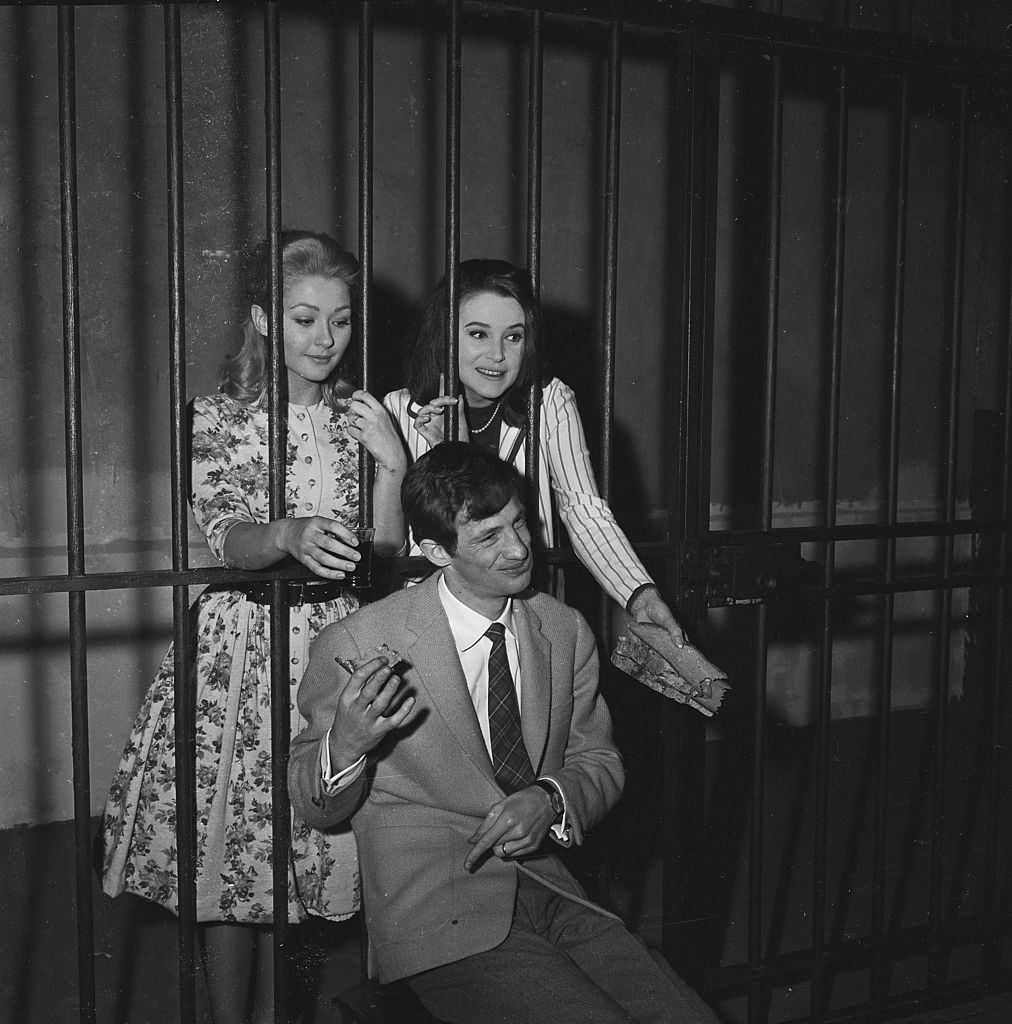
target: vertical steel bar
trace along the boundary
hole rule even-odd
[[[358,322],[362,369],[362,388],[370,392],[372,383],[371,306],[372,266],[373,203],[373,18],[370,0],[362,0],[359,38],[359,258],[361,266]],[[359,445],[359,523],[363,526],[371,525],[373,518],[372,496],[373,460],[366,447]]]
[[[873,954],[871,988],[871,1004],[876,1013],[880,1012],[888,996],[888,967],[884,954],[886,877],[890,752],[890,735],[895,609],[895,593],[889,588],[884,595],[882,659],[880,673],[873,811],[871,938]],[[886,490],[886,524],[893,527],[898,519],[901,390],[904,325],[906,230],[909,179],[909,82],[905,76],[900,79],[898,103],[896,186],[893,233],[893,285],[889,384],[888,459]],[[890,536],[885,545],[884,583],[891,589],[896,576],[896,540]]]
[[[672,198],[678,204],[673,236],[679,239],[681,297],[677,404],[667,425],[676,440],[665,463],[673,535],[679,542],[708,530],[710,476],[708,439],[710,434],[713,343],[713,288],[715,261],[715,223],[719,122],[719,67],[706,36],[688,32],[677,41],[673,151],[679,154]],[[663,804],[662,809],[663,866],[662,888],[663,944],[665,955],[697,970],[707,965],[704,951],[712,938],[705,923],[710,919],[706,878],[699,866],[698,839],[704,828],[705,729],[668,701],[662,711]],[[680,606],[679,615],[705,616],[705,602],[697,598],[690,607]],[[667,575],[673,584],[678,584],[678,565]]]
[[[600,486],[605,501],[611,500],[614,409],[615,344],[616,336],[620,182],[622,39],[622,23],[616,19],[610,23],[608,58],[608,83],[606,117],[605,220],[604,257],[604,299],[602,333],[602,420]],[[599,634],[606,648],[610,647],[610,606],[607,596],[602,593],[599,598],[598,612]]]
[[[360,283],[358,325],[362,364],[362,388],[370,391],[372,364],[371,337],[372,321],[371,290],[372,286],[373,192],[374,24],[371,0],[361,0],[358,43],[359,75],[359,236]],[[367,450],[359,445],[359,525],[371,525],[373,517],[372,491],[373,461]],[[368,979],[368,938],[365,927],[364,915],[360,915],[359,937],[360,941],[359,963],[361,979]]]
[[[770,144],[770,204],[768,226],[767,262],[768,267],[765,353],[763,391],[760,516],[761,529],[768,530],[772,527],[772,498],[775,439],[777,363],[778,355],[781,227],[782,185],[782,74],[781,57],[772,57]]]
[[[540,304],[541,286],[540,279],[542,169],[543,85],[543,36],[544,12],[537,9],[531,13],[529,36],[527,232],[527,262],[536,304]],[[525,461],[528,521],[533,524],[539,522],[540,430],[542,392],[540,375],[531,384],[527,399],[527,433],[525,439]],[[542,567],[538,567],[539,587],[544,585],[545,574]]]
[[[982,974],[986,983],[994,980],[999,968],[1005,930],[999,923],[998,916],[1002,908],[999,887],[999,845],[1003,837],[1001,813],[1003,753],[1006,742],[1002,696],[1007,673],[1008,629],[1008,585],[1000,582],[997,586],[995,614],[995,663],[990,704],[989,767],[985,796],[986,818],[984,870],[984,893],[990,925],[987,931],[990,937],[983,945]],[[1001,515],[1007,524],[1012,516],[1012,349],[1012,273],[1006,278],[1006,329],[1003,407],[1003,428],[1000,495]],[[1000,251],[1008,251],[1010,201],[1012,197],[1011,152],[1006,148],[1005,200],[1002,233],[1005,244]],[[1008,528],[999,534],[998,569],[1004,576],[1010,572]]]
[[[75,27],[74,6],[60,5],[58,12],[58,67],[64,370],[68,546],[68,569],[71,576],[84,576],[85,560],[78,265]],[[92,1023],[97,1015],[94,964],[94,922],[90,852],[90,765],[88,719],[86,605],[84,592],[69,593],[69,614],[73,781],[75,832],[76,913],[79,1020]]]
[[[461,0],[447,0],[446,89],[445,166],[445,237],[446,333],[444,339],[444,358],[446,393],[456,397],[459,393],[458,356],[458,332],[457,328],[459,304],[457,267],[459,262],[460,204],[460,158]],[[444,438],[457,438],[459,434],[458,412],[457,403],[447,406],[444,416]]]
[[[945,981],[943,919],[946,759],[951,643],[952,589],[947,587],[941,591],[941,608],[938,625],[940,642],[935,703],[935,730],[932,768],[931,863],[929,881],[929,921],[932,931],[932,955],[929,959],[928,990],[937,991]],[[958,142],[953,233],[954,243],[950,336],[949,393],[946,415],[946,437],[945,514],[947,523],[956,519],[956,484],[964,295],[965,222],[967,162],[967,93],[965,85],[960,85]],[[954,538],[948,534],[943,540],[942,574],[947,580],[953,572]]]
[[[812,939],[813,961],[811,1012],[813,1024],[819,1024],[825,1017],[828,995],[825,972],[827,868],[830,764],[832,675],[834,639],[832,598],[823,599],[820,659],[820,675],[817,700],[814,760],[815,764],[812,913]],[[846,224],[848,127],[848,75],[846,65],[837,69],[836,94],[836,142],[834,186],[833,281],[830,336],[831,344],[829,375],[828,427],[826,440],[823,526],[833,528],[837,520],[838,473]],[[823,555],[823,586],[828,589],[832,584],[835,572],[835,543],[827,542]]]
[[[614,407],[614,376],[618,263],[618,238],[621,111],[622,25],[617,19],[610,24],[608,59],[608,82],[606,123],[605,215],[604,264],[604,301],[602,331],[602,385],[601,490],[605,500],[610,500],[612,477],[612,450]]]
[[[170,307],[169,314],[170,366],[170,417],[172,525],[172,562],[175,572],[188,568],[187,533],[188,428],[186,411],[185,316],[183,261],[183,179],[180,5],[172,3],[163,7],[166,109],[167,209]],[[183,1024],[196,1022],[196,827],[195,718],[196,696],[190,680],[189,587],[173,586],[174,715],[179,981],[180,1017]]]
[[[270,307],[268,321],[269,504],[271,521],[285,517],[285,451],[287,436],[287,394],[284,355],[282,253],[281,106],[279,3],[269,0],[264,8],[265,118],[268,235],[270,251]],[[273,866],[273,913],[275,1022],[288,1023],[288,871],[290,840],[290,808],[287,789],[287,766],[290,726],[289,615],[284,581],[273,581],[270,606],[272,687],[271,691]]]
[[[783,146],[782,133],[782,61],[778,55],[772,58],[770,90],[770,161],[769,172],[770,194],[767,257],[768,270],[765,357],[763,389],[762,456],[760,484],[760,511],[761,529],[766,532],[772,528],[772,484],[775,453],[775,429],[779,309]],[[762,960],[762,892],[765,747],[766,734],[765,715],[767,672],[767,612],[765,606],[760,606],[756,615],[755,671],[756,684],[752,726],[753,734],[749,852],[748,953],[750,967],[757,968]],[[762,987],[758,981],[752,981],[748,993],[749,1021],[755,1021],[761,1018]]]

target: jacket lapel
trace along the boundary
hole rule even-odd
[[[546,747],[551,713],[551,675],[550,642],[541,630],[540,618],[528,607],[526,600],[514,600],[513,608],[514,624],[518,641],[521,670],[521,725],[523,737],[536,775],[540,773]]]
[[[497,786],[491,761],[484,742],[456,650],[455,642],[436,589],[440,574],[436,572],[414,589],[417,596],[405,625],[417,637],[404,654],[416,677],[427,693],[431,704],[464,752],[493,786]]]

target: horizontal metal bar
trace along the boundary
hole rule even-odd
[[[736,9],[688,0],[622,0],[621,6],[611,0],[483,0],[466,6],[518,10],[527,12],[541,10],[553,16],[583,21],[611,22],[619,10],[624,26],[671,32],[698,31],[741,40],[752,40],[768,47],[780,45],[831,52],[863,61],[868,60],[910,70],[910,66],[943,67],[961,71],[976,77],[1007,73],[1012,63],[1005,51],[908,39],[892,33],[842,27],[836,24]],[[417,0],[378,0],[377,6],[417,6]]]
[[[857,524],[827,527],[813,526],[776,528],[765,531],[708,531],[693,539],[699,546],[712,547],[761,544],[779,540],[790,540],[802,542],[846,542],[895,538],[932,537],[1004,533],[1012,533],[1012,520],[1005,519],[989,520],[962,519],[949,522],[934,521],[902,522],[891,524]]]
[[[637,28],[673,32],[695,31],[754,41],[766,47],[786,46],[832,52],[836,55],[910,70],[915,67],[954,69],[976,78],[1010,74],[1012,61],[1004,50],[917,40],[894,33],[842,27],[838,24],[742,10],[691,0],[622,0],[620,11],[626,29]],[[609,22],[615,17],[617,4],[612,0],[482,0],[465,6],[516,10],[526,12],[541,10],[555,17],[585,21]],[[422,7],[421,0],[375,0],[375,7]],[[85,0],[75,6],[127,6],[136,0]],[[30,6],[51,6],[51,0],[27,0]]]
[[[929,925],[921,925],[883,936],[883,945],[876,948],[869,937],[859,937],[826,947],[824,954],[816,957],[811,949],[794,951],[769,958],[753,967],[741,962],[702,972],[697,979],[700,988],[708,993],[741,991],[753,981],[786,982],[805,977],[816,963],[826,966],[850,969],[871,966],[875,955],[881,955],[892,961],[915,955],[927,955],[938,935]],[[990,937],[992,927],[997,926],[1006,932],[1012,925],[1012,914],[1006,913],[994,919],[982,914],[951,921],[941,930],[942,942],[951,947],[964,945]]]
[[[299,565],[299,568],[252,571],[199,568],[184,571],[162,570],[149,572],[95,573],[74,576],[0,577],[0,597],[182,586],[241,586],[280,580],[295,582],[320,579]],[[804,594],[829,596],[913,591],[924,589],[953,589],[980,584],[1012,583],[1012,573],[954,573],[950,577],[938,576],[903,577],[893,586],[886,582],[870,581],[834,584],[831,588],[805,587]],[[380,572],[389,571],[408,577],[427,574],[431,564],[422,556],[393,558],[374,556]],[[643,561],[680,560],[680,547],[675,544],[658,542],[633,545]],[[541,551],[541,557],[550,566],[577,566],[581,564],[571,548],[552,548]]]

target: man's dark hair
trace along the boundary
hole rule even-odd
[[[451,556],[456,554],[458,515],[465,521],[484,520],[499,513],[513,497],[521,498],[521,480],[515,469],[484,448],[465,442],[451,441],[442,443],[421,456],[408,470],[402,485],[402,502],[407,519],[416,540],[430,539],[442,546]]]

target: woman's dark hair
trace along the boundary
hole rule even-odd
[[[510,425],[519,426],[526,421],[526,401],[529,388],[540,377],[541,359],[540,347],[541,331],[540,311],[534,295],[530,274],[526,269],[502,260],[474,259],[460,262],[457,273],[458,301],[462,303],[471,296],[487,292],[515,299],[523,309],[525,317],[525,337],[518,376],[506,395],[503,405],[503,417]],[[425,305],[408,365],[407,389],[415,401],[424,404],[440,393],[440,376],[443,372],[444,342],[446,331],[446,281],[444,277],[431,293]]]
[[[327,234],[295,230],[286,230],[281,233],[281,267],[283,286],[286,290],[295,280],[310,277],[343,280],[354,298],[359,270],[358,261]],[[243,325],[240,345],[221,367],[218,378],[220,391],[239,401],[257,405],[264,399],[267,383],[267,344],[249,315]],[[265,238],[249,254],[246,267],[246,288],[247,308],[256,305],[267,312],[269,308],[270,246]],[[354,335],[338,365],[323,385],[323,400],[331,407],[354,391],[359,377],[357,340]]]
[[[449,441],[438,445],[422,455],[409,468],[402,483],[401,496],[406,517],[415,539],[432,539],[453,556],[457,547],[457,518],[462,515],[465,520],[481,520],[496,515],[515,497],[521,497],[521,480],[514,467],[484,448],[467,442]]]

